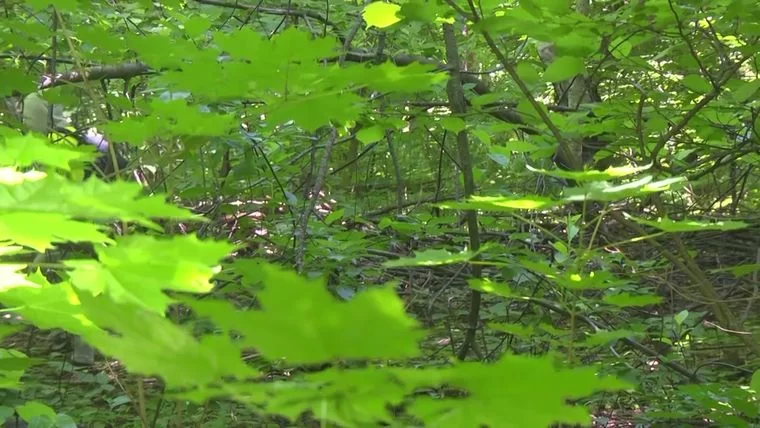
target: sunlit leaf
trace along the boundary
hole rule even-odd
[[[675,177],[653,182],[653,176],[645,176],[633,181],[618,185],[611,184],[605,181],[594,181],[585,183],[578,187],[566,188],[563,200],[567,202],[577,202],[585,200],[606,201],[618,201],[629,197],[642,196],[652,193],[657,193],[675,189],[676,185],[685,183],[686,179],[682,177]]]
[[[457,253],[451,253],[442,249],[432,249],[416,252],[414,258],[402,258],[395,260],[390,260],[383,263],[387,267],[422,266],[433,266],[458,263],[469,261],[473,257],[473,253],[469,251],[464,251]]]
[[[603,171],[590,170],[582,171],[551,170],[539,169],[526,164],[526,168],[531,171],[546,175],[578,181],[601,181],[633,175],[650,168],[651,164],[639,167],[630,165],[619,167],[610,167]]]
[[[400,19],[396,14],[400,11],[401,7],[395,4],[378,1],[370,4],[365,7],[362,15],[368,27],[386,28],[400,21]]]
[[[503,283],[499,283],[493,282],[487,279],[477,278],[479,279],[472,279],[467,282],[472,289],[486,293],[494,294],[502,297],[509,298],[517,296],[510,288],[507,284]]]
[[[262,263],[257,265],[249,264],[243,268],[254,271],[264,284],[264,290],[256,294],[263,310],[240,311],[233,308],[229,302],[210,299],[184,301],[202,316],[209,316],[221,327],[244,335],[243,344],[255,348],[271,359],[285,358],[289,363],[298,364],[325,362],[338,359],[393,358],[413,357],[419,354],[418,342],[423,334],[417,330],[417,323],[405,313],[403,304],[396,294],[392,286],[372,289],[356,294],[348,303],[335,299],[320,280],[308,280],[276,266]]]
[[[365,144],[367,144],[379,141],[385,138],[386,131],[383,127],[375,125],[368,128],[364,128],[357,132],[356,137],[358,140]]]
[[[660,218],[654,221],[638,218],[627,214],[626,217],[631,219],[638,223],[659,229],[666,232],[691,232],[717,230],[718,231],[727,231],[743,229],[749,226],[747,223],[740,221],[723,221],[707,222],[692,220],[672,220],[668,218]]]
[[[536,196],[514,197],[490,197],[473,196],[470,200],[463,202],[447,202],[438,204],[439,207],[453,209],[497,211],[530,210],[546,209],[558,205],[558,202],[546,197]]]

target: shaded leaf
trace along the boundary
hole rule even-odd
[[[647,306],[657,304],[663,300],[661,296],[653,295],[635,295],[627,293],[622,293],[620,294],[604,296],[603,301],[609,304],[622,307],[643,306]]]
[[[569,56],[562,57],[558,57],[549,65],[544,73],[544,79],[549,82],[559,82],[573,77],[584,72],[585,68],[583,59]]]

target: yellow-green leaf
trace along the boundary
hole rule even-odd
[[[400,21],[396,14],[400,9],[399,5],[383,2],[374,2],[365,7],[363,13],[363,17],[368,27],[386,28]]]

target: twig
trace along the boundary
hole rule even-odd
[[[302,212],[298,222],[295,236],[296,242],[295,262],[297,272],[302,273],[304,267],[306,250],[307,236],[307,229],[309,218],[314,210],[324,183],[329,165],[329,162],[333,146],[337,139],[337,130],[332,126],[325,146],[324,155],[312,187],[311,198],[308,204],[308,208]]]

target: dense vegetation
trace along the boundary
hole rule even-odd
[[[0,415],[6,426],[64,427],[393,426],[467,427],[622,426],[760,426],[760,24],[760,4],[754,0],[418,0],[363,2],[188,0],[150,1],[8,0],[0,18],[0,92],[4,99],[0,127]],[[101,155],[75,136],[33,131],[53,114],[60,105],[74,130],[96,129],[114,143]],[[89,363],[72,358],[86,343],[98,351]],[[113,174],[91,174],[91,163],[111,165]],[[114,165],[117,155],[129,162],[125,169]]]

